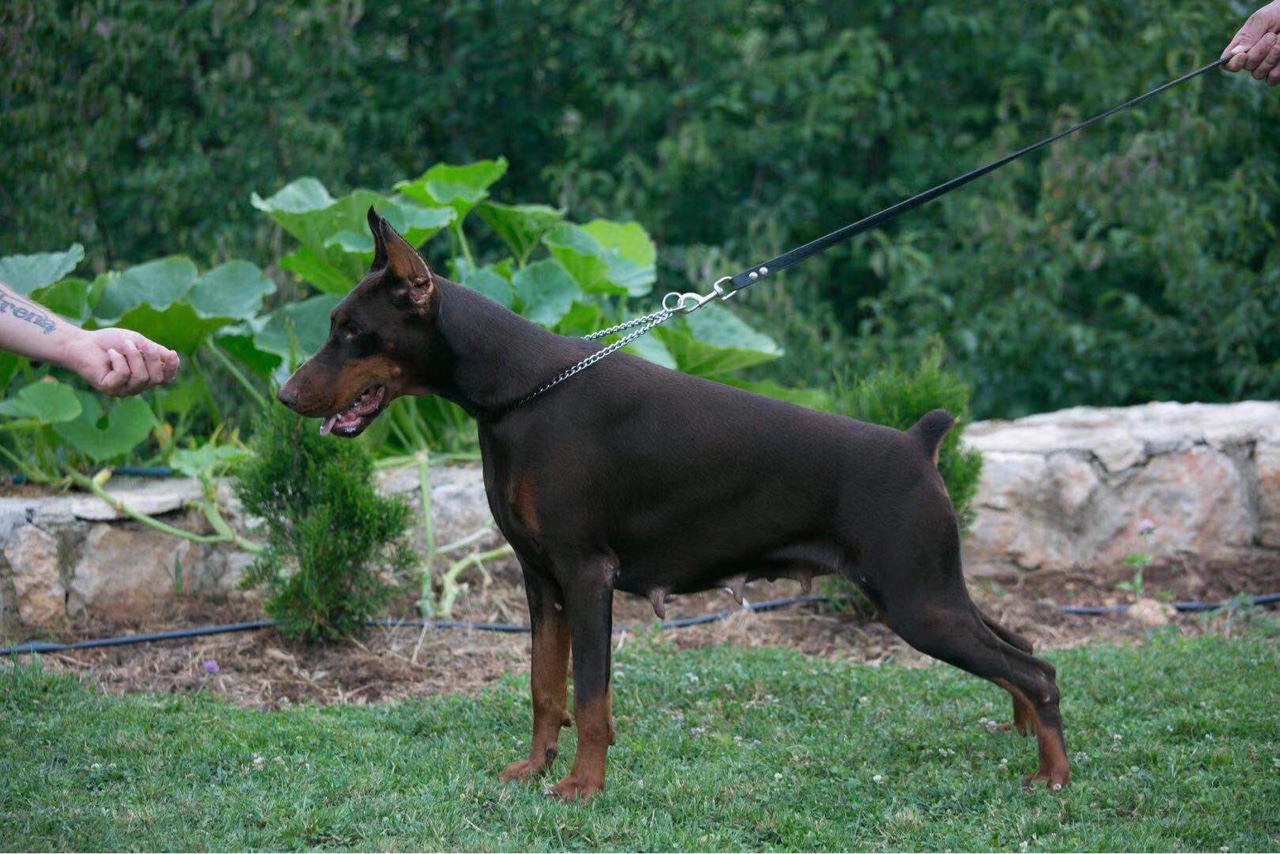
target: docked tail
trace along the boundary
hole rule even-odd
[[[926,414],[913,426],[906,433],[915,439],[937,465],[939,448],[944,438],[955,423],[955,419],[942,409],[934,409]]]

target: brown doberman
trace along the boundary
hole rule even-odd
[[[523,570],[532,626],[533,735],[530,756],[503,769],[502,780],[524,780],[543,773],[557,757],[559,730],[576,720],[580,736],[572,771],[551,790],[562,799],[586,798],[604,789],[606,753],[613,740],[610,685],[611,605],[615,589],[649,598],[661,617],[667,596],[727,586],[738,594],[750,580],[841,573],[881,609],[889,626],[916,649],[997,684],[1013,696],[1014,727],[1039,739],[1039,768],[1023,782],[1043,781],[1056,792],[1070,781],[1053,666],[1032,656],[1031,643],[985,616],[970,599],[963,580],[956,515],[935,465],[937,449],[954,420],[937,409],[904,432],[766,398],[617,353],[544,395],[512,408],[533,389],[601,347],[549,332],[469,289],[436,276],[411,246],[371,209],[368,216],[376,247],[372,269],[332,313],[329,339],[280,389],[278,399],[302,415],[322,418],[321,432],[358,436],[396,396],[436,394],[456,403],[477,420],[487,501]],[[567,715],[567,674],[573,648],[574,720]]]

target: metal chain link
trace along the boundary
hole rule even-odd
[[[662,323],[671,316],[672,312],[662,309],[653,313],[627,321],[612,327],[583,336],[583,340],[595,340],[626,329],[643,324],[655,318],[660,318],[655,325]]]
[[[502,415],[515,409],[555,387],[604,358],[624,347],[632,341],[648,333],[654,328],[672,317],[674,313],[665,309],[583,337],[588,340],[599,338],[617,331],[641,325],[641,327],[613,343],[583,359],[503,410]]]
[[[584,336],[581,340],[596,340],[621,331],[634,328],[629,334],[578,362],[530,393],[497,412],[497,416],[504,415],[541,395],[618,350],[678,314],[690,314],[715,299],[729,299],[734,292],[725,288],[725,284],[730,281],[729,277],[723,277],[714,284],[712,292],[708,294],[670,292],[663,298],[663,309]]]

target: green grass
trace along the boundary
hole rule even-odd
[[[495,772],[528,749],[527,679],[512,677],[475,699],[455,695],[385,707],[301,707],[265,714],[190,695],[116,697],[32,666],[0,665],[0,847],[12,849],[156,849],[333,848],[390,849],[936,849],[1275,850],[1280,840],[1280,643],[1255,632],[1242,640],[1158,636],[1145,649],[1088,648],[1049,655],[1058,667],[1074,785],[1061,796],[1021,790],[1018,779],[1035,766],[1034,741],[984,730],[980,717],[1008,718],[1006,694],[950,668],[857,667],[831,664],[787,651],[721,648],[684,653],[648,640],[628,643],[616,656],[618,733],[605,794],[582,806],[551,802],[535,787],[499,784]],[[574,749],[568,730],[557,772],[566,770]]]

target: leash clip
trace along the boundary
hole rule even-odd
[[[683,293],[677,292],[670,292],[664,296],[662,303],[663,309],[673,314],[679,313],[688,314],[699,309],[714,299],[727,300],[735,294],[735,290],[724,285],[732,281],[732,277],[727,276],[721,278],[714,283],[712,292],[704,295],[690,292]]]

